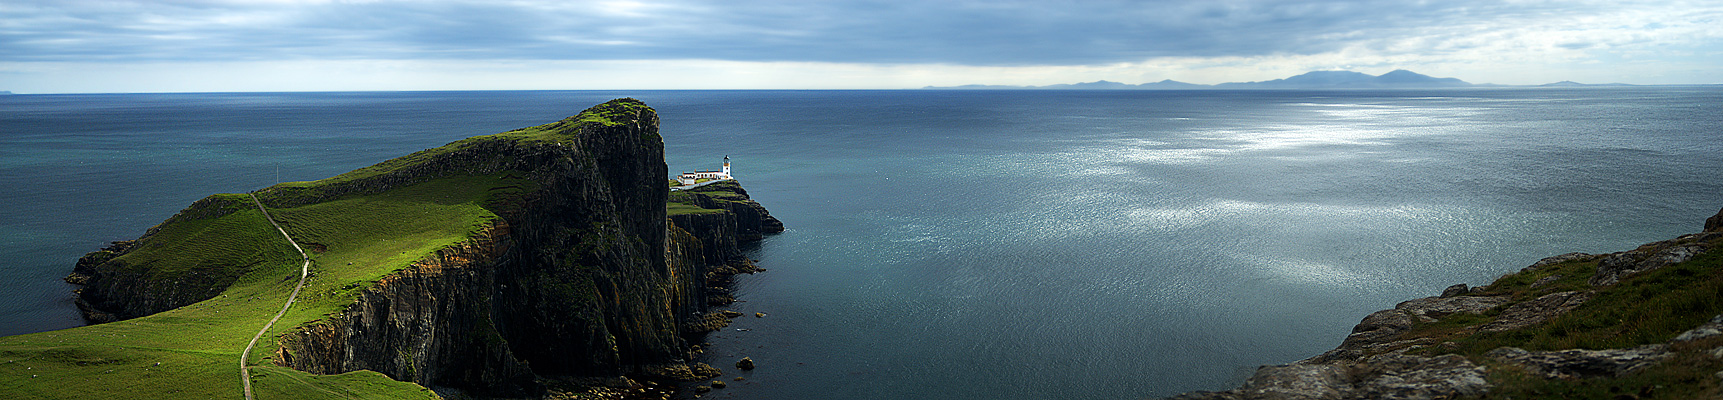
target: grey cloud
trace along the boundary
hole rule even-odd
[[[473,2],[463,1],[279,4],[245,4],[218,2],[61,3],[56,1],[20,2],[0,9],[0,61],[367,59],[697,59],[888,63],[942,63],[972,65],[1072,65],[1138,61],[1159,56],[1244,56],[1322,53],[1359,41],[1427,34],[1435,27],[1509,16],[1538,16],[1552,11],[1535,7],[1449,1],[1420,4],[1398,1],[938,1],[851,1],[794,1],[660,2],[636,16],[603,13],[596,2],[561,8],[567,2]]]

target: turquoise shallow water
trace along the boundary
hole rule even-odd
[[[1712,88],[1638,88],[1634,89],[1273,92],[890,91],[448,92],[0,96],[0,257],[1,335],[76,326],[67,285],[58,281],[79,255],[112,240],[129,238],[209,193],[249,191],[282,180],[317,179],[461,138],[552,121],[613,97],[639,97],[659,110],[671,171],[713,168],[727,154],[741,182],[790,228],[750,250],[768,272],[740,278],[738,311],[768,313],[714,335],[710,362],[723,368],[746,355],[761,367],[714,396],[742,398],[1137,398],[1233,386],[1259,364],[1289,362],[1332,348],[1364,314],[1459,283],[1482,284],[1543,257],[1571,251],[1607,252],[1692,232],[1723,205],[1723,90]]]

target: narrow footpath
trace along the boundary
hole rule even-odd
[[[300,278],[289,297],[281,309],[250,341],[244,350],[239,360],[239,371],[243,386],[245,400],[253,400],[251,380],[247,363],[249,355],[256,343],[285,313],[295,301],[303,286],[308,273],[310,261],[308,256],[304,251],[273,219],[253,192],[250,196],[269,222],[287,239],[300,254],[303,261]]]

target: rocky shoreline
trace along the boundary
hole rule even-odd
[[[1262,366],[1238,388],[1219,392],[1192,392],[1170,397],[1179,400],[1298,399],[1436,399],[1490,397],[1500,385],[1496,376],[1524,376],[1517,386],[1539,387],[1543,379],[1555,386],[1583,386],[1598,378],[1626,378],[1677,357],[1699,360],[1695,365],[1710,366],[1723,358],[1723,315],[1711,317],[1709,321],[1658,342],[1623,348],[1526,350],[1509,344],[1470,354],[1463,347],[1490,342],[1476,337],[1515,339],[1524,330],[1545,325],[1603,295],[1630,278],[1684,263],[1723,246],[1723,210],[1705,221],[1704,231],[1641,246],[1633,250],[1606,254],[1572,253],[1549,257],[1484,287],[1450,286],[1439,296],[1410,300],[1366,316],[1337,348],[1310,358],[1283,365]],[[1620,399],[1656,398],[1668,386],[1616,387],[1606,389]],[[1723,372],[1707,369],[1703,375],[1717,374],[1704,387],[1716,388]],[[1571,276],[1574,270],[1592,270],[1590,276]],[[1552,291],[1563,285],[1575,290]],[[1539,396],[1562,396],[1552,391]],[[1692,276],[1683,269],[1678,276]]]

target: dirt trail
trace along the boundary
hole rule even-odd
[[[270,223],[289,241],[300,254],[303,261],[300,278],[289,297],[280,310],[250,341],[244,350],[239,360],[239,371],[243,386],[244,397],[248,400],[253,400],[251,381],[247,362],[249,355],[256,343],[285,313],[295,301],[305,282],[308,273],[310,261],[308,256],[302,248],[277,224],[254,194],[249,194],[256,205]]]

